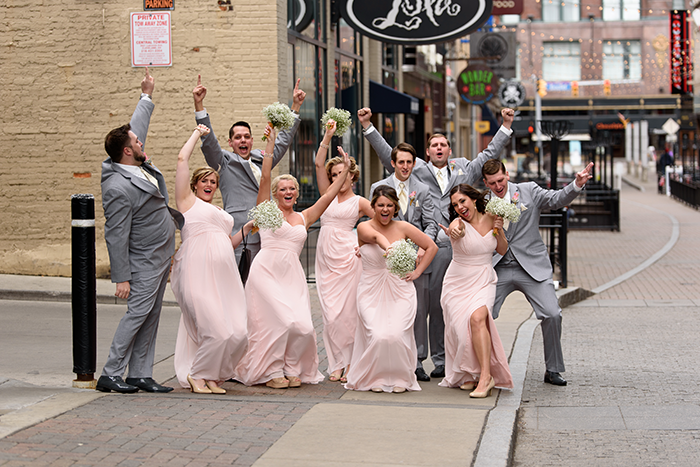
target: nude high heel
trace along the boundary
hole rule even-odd
[[[214,394],[226,394],[226,390],[220,387],[216,384],[212,382],[208,381],[204,381],[208,389]]]
[[[470,393],[470,397],[473,398],[485,398],[490,396],[491,392],[495,385],[495,381],[494,381],[493,377],[491,377],[490,382],[486,390],[482,392],[478,392],[474,391],[475,392]]]
[[[200,388],[195,384],[195,382],[188,373],[187,378],[187,380],[190,385],[191,392],[195,393],[204,394],[211,394],[212,392],[208,387]]]

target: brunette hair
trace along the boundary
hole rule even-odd
[[[234,127],[239,126],[241,126],[247,128],[252,135],[252,131],[250,126],[247,122],[243,121],[238,121],[232,125],[229,131],[229,139],[232,139],[234,131]]]
[[[398,152],[407,152],[411,154],[414,162],[416,161],[417,155],[415,148],[411,145],[407,143],[403,142],[397,145],[391,152],[391,159],[395,164],[396,162]]]
[[[105,150],[112,160],[113,162],[118,163],[122,160],[123,154],[123,149],[130,144],[130,139],[129,132],[131,129],[130,124],[126,124],[122,126],[114,129],[106,135],[104,144]]]
[[[464,195],[472,199],[478,212],[484,214],[487,202],[485,197],[488,191],[482,192],[468,184],[459,184],[451,189],[450,193],[449,216],[450,222],[459,216],[452,205],[452,196],[457,193]]]
[[[397,194],[395,189],[388,185],[381,185],[375,188],[371,202],[371,207],[374,209],[376,202],[379,197],[383,196],[389,199],[394,205],[394,217],[398,216],[399,208],[399,203]]]
[[[507,171],[506,168],[502,161],[495,159],[489,159],[483,164],[482,169],[482,177],[486,178],[486,175],[493,175],[502,172],[504,175]]]

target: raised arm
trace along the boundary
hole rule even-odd
[[[336,130],[336,122],[330,119],[325,129],[325,133],[322,141],[319,146],[316,156],[315,164],[318,189],[321,195],[325,194],[331,183],[325,168],[330,142]]]
[[[264,133],[267,138],[267,143],[262,165],[260,182],[256,205],[262,203],[263,201],[270,200],[271,178],[271,172],[273,164],[273,157],[275,142],[275,130],[269,123],[265,129]]]
[[[193,95],[195,111],[196,123],[204,125],[208,127],[211,131],[206,135],[202,135],[202,144],[201,149],[206,161],[208,165],[217,170],[224,164],[224,158],[226,153],[221,147],[213,130],[210,118],[204,106],[203,101],[207,93],[207,89],[202,84],[201,75],[198,75],[197,84],[193,90]]]
[[[465,183],[473,185],[480,181],[482,177],[481,171],[484,163],[490,159],[497,158],[500,154],[505,146],[510,142],[510,137],[512,133],[511,127],[514,117],[514,111],[505,107],[501,112],[503,119],[502,127],[498,130],[485,150],[478,154],[476,158],[467,164],[465,171]]]
[[[189,161],[195,146],[199,137],[209,133],[210,129],[203,125],[198,125],[188,140],[179,152],[176,170],[176,178],[175,191],[176,205],[178,210],[183,213],[190,209],[195,204],[195,195],[190,188],[190,180]]]
[[[146,67],[146,74],[141,83],[141,97],[133,114],[130,123],[131,129],[138,137],[145,148],[146,141],[151,115],[155,106],[152,99],[155,83],[154,79],[149,73],[148,67]]]
[[[363,134],[376,152],[382,164],[388,170],[389,174],[394,172],[394,168],[391,164],[391,154],[392,148],[383,138],[372,124],[370,120],[372,113],[370,108],[363,108],[358,111],[358,118],[363,128]]]
[[[299,127],[301,120],[298,114],[306,96],[305,92],[299,88],[300,79],[298,79],[293,90],[293,102],[291,108],[291,110],[297,114],[293,125],[290,129],[281,131],[277,136],[275,143],[273,165],[274,168],[281,160],[287,151]]]
[[[346,181],[350,165],[349,157],[339,145],[338,150],[343,159],[343,170],[338,176],[328,189],[319,199],[316,203],[302,212],[305,218],[307,230],[316,220],[318,220],[339,192],[344,182]]]

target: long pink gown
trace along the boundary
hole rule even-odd
[[[315,267],[317,291],[321,307],[324,325],[323,338],[328,360],[328,373],[345,368],[350,364],[357,323],[357,287],[362,270],[361,260],[354,254],[357,243],[357,236],[353,229],[359,217],[359,196],[355,196],[341,203],[335,198],[321,217],[321,227],[317,244]]]
[[[357,292],[359,317],[352,359],[345,388],[364,391],[379,388],[386,392],[391,392],[395,388],[403,388],[414,391],[421,391],[415,375],[415,365],[417,354],[413,328],[417,307],[415,286],[388,271],[383,249],[375,244],[365,244],[360,249],[363,269]]]
[[[233,218],[224,210],[196,198],[194,205],[183,214],[186,222],[182,231],[182,244],[174,258],[171,280],[171,286],[182,312],[177,336],[174,361],[177,378],[182,387],[189,388],[187,374],[195,378],[221,382],[233,377],[235,367],[246,350],[247,319],[245,294],[236,263],[234,252],[229,236],[233,226]]]
[[[483,305],[488,309],[488,327],[491,337],[491,348],[490,371],[497,387],[512,388],[513,383],[506,356],[498,332],[491,314],[495,299],[497,276],[492,266],[492,254],[496,247],[497,241],[491,231],[482,237],[469,223],[465,222],[465,236],[456,240],[452,239],[453,259],[444,276],[441,300],[445,324],[445,354],[446,358],[445,377],[438,385],[445,387],[458,387],[467,382],[478,380],[481,368],[472,344],[470,320],[471,314]]]
[[[268,382],[272,378],[291,376],[299,377],[303,383],[315,384],[323,380],[324,376],[318,371],[319,360],[317,353],[316,336],[311,317],[309,293],[304,272],[299,259],[307,234],[305,226],[301,224],[293,226],[286,221],[276,231],[260,230],[261,250],[256,256],[251,266],[249,278],[246,284],[246,298],[248,306],[248,329],[249,349],[236,369],[236,379],[249,386]]]

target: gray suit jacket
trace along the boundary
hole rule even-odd
[[[209,134],[202,137],[202,144],[201,148],[208,165],[220,172],[220,188],[225,209],[234,219],[233,233],[239,231],[248,220],[248,211],[256,205],[259,186],[247,161],[235,153],[222,149],[212,129]],[[300,118],[297,116],[291,129],[280,132],[276,138],[274,151],[273,168],[277,165],[287,151],[300,124]],[[262,163],[262,152],[258,149],[253,149],[251,153],[251,161],[261,167]],[[209,115],[201,119],[197,119],[197,124],[203,124],[210,128],[212,128]],[[257,233],[248,236],[248,243],[260,243],[260,237]]]
[[[448,186],[444,194],[441,191],[431,165],[417,157],[411,177],[428,186],[433,198],[435,222],[445,226],[449,226],[449,218],[450,192],[451,188],[462,183],[473,185],[481,178],[481,169],[485,161],[493,158],[497,158],[510,139],[504,132],[499,130],[493,138],[486,149],[482,152],[472,161],[462,158],[451,159],[448,164],[449,179]],[[365,136],[377,153],[383,165],[392,174],[394,170],[391,164],[391,147],[376,130]],[[449,238],[439,227],[434,241],[439,242],[449,242]]]
[[[175,219],[182,220],[182,215],[177,211],[168,207],[168,193],[163,175],[155,166],[144,164],[144,168],[150,172],[158,181],[160,191],[150,182],[130,173],[108,158],[102,164],[102,176],[101,180],[102,200],[105,217],[105,238],[110,259],[112,283],[130,281],[133,272],[160,271],[170,260],[174,252],[176,223]],[[145,144],[151,114],[154,108],[154,103],[140,99],[131,120],[131,129],[138,136],[140,141]]]
[[[505,231],[509,245],[509,249],[523,269],[536,281],[540,282],[552,277],[553,272],[547,250],[539,232],[540,215],[542,210],[559,209],[571,203],[580,193],[574,189],[574,182],[559,190],[549,190],[542,188],[534,182],[529,182],[516,184],[508,182],[511,199],[517,195],[517,205],[521,210],[520,220],[516,223],[511,223]],[[495,253],[493,259],[494,268],[503,257]]]
[[[410,176],[406,182],[409,196],[409,204],[406,213],[402,214],[399,209],[398,219],[404,221],[411,223],[431,238],[435,239],[438,229],[435,219],[433,200],[427,185]],[[397,190],[395,177],[391,176],[372,184],[370,192],[370,198],[372,198],[376,188],[381,185],[388,185]],[[411,196],[414,192],[415,196]]]

